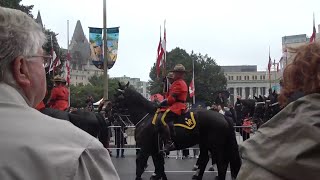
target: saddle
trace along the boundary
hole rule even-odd
[[[182,112],[182,114],[176,119],[175,119],[173,123],[175,127],[180,127],[184,128],[188,130],[193,130],[196,126],[197,122],[194,116],[194,112],[189,110]],[[159,112],[161,112],[160,109],[158,109],[155,114],[153,118],[152,123],[154,125],[156,125],[156,121],[160,119],[159,117],[158,119]],[[167,115],[164,112],[163,116]]]

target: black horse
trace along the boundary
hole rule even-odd
[[[274,91],[272,95],[274,97],[270,99],[266,99],[266,105],[265,110],[264,117],[263,121],[266,122],[269,120],[279,112],[280,112],[282,108],[281,107],[278,101],[278,94]]]
[[[179,126],[175,126],[175,136],[172,138],[176,145],[177,149],[184,149],[199,144],[200,150],[200,154],[206,155],[209,151],[216,156],[216,159],[218,171],[218,179],[223,180],[225,179],[229,162],[230,164],[231,174],[234,179],[237,175],[241,165],[241,160],[239,154],[238,147],[233,126],[231,122],[225,120],[224,116],[217,112],[205,110],[193,111],[196,121],[192,130],[187,129]],[[136,160],[136,180],[141,179],[141,176],[144,171],[144,167],[149,156],[150,155],[159,153],[159,149],[160,145],[159,136],[152,123],[157,107],[151,102],[146,99],[140,94],[127,86],[130,84],[124,85],[119,84],[118,94],[117,92],[113,104],[113,108],[117,110],[122,109],[128,109],[132,122],[136,125],[135,138],[137,145],[141,150]],[[205,168],[208,162],[208,158],[201,158],[201,162],[199,165],[198,179],[202,179]]]
[[[104,118],[102,114],[98,113],[91,112],[83,110],[78,110],[70,113],[68,112],[50,108],[45,108],[40,111],[40,112],[54,118],[70,121],[71,123],[84,131],[85,131],[94,137],[98,138],[101,143],[107,148],[109,141],[108,126],[110,125],[109,121]]]
[[[281,111],[281,108],[279,103],[278,102],[278,94],[274,91],[267,97],[261,97],[263,96],[255,97],[255,98],[257,101],[255,105],[253,117],[253,121],[256,123],[258,128],[269,120],[279,112]]]

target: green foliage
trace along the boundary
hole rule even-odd
[[[176,48],[171,51],[167,53],[167,71],[174,68],[175,64],[183,64],[188,72],[186,75],[185,80],[188,86],[192,79],[192,60],[194,60],[195,68],[195,88],[196,102],[200,101],[209,103],[213,102],[213,93],[219,90],[226,90],[226,79],[220,67],[216,64],[215,60],[207,55],[195,54],[193,52],[189,55],[184,49]],[[152,67],[149,75],[151,79],[149,82],[150,84],[150,89],[151,94],[160,93],[162,92],[163,84],[162,82],[163,72],[161,72],[162,76],[161,78],[156,78],[156,69],[155,65]],[[188,101],[191,102],[191,100],[188,96]]]
[[[86,105],[85,101],[86,101],[87,96],[91,95],[95,101],[99,101],[103,96],[104,90],[104,76],[102,75],[100,76],[94,76],[89,79],[90,84],[86,85],[79,84],[78,86],[71,85],[70,87],[71,103],[71,107],[85,107]],[[108,82],[109,85],[108,90],[109,95],[109,99],[112,99],[114,94],[116,93],[116,89],[118,86],[118,81],[116,80],[111,78]]]
[[[27,6],[21,4],[20,6],[20,4],[22,0],[0,0],[0,6],[9,8],[16,9],[20,10],[24,12],[30,16],[33,17],[33,14],[32,16],[31,12],[34,6],[33,5]]]

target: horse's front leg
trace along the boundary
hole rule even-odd
[[[201,180],[203,176],[205,169],[209,160],[208,151],[208,147],[207,149],[204,145],[200,145],[200,152],[199,159],[197,161],[198,169],[197,169],[195,174],[192,177],[193,180]]]
[[[146,153],[142,148],[137,155],[136,162],[136,180],[140,180],[142,179],[141,177],[145,169],[146,163],[147,165],[148,157],[151,155],[148,153]]]
[[[164,168],[164,158],[162,153],[156,153],[152,155],[153,162],[155,167],[155,175],[153,176],[151,176],[150,180],[157,180],[162,178],[162,180],[167,180],[167,179]]]

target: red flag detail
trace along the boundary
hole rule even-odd
[[[161,64],[161,60],[163,55],[161,41],[161,37],[160,35],[160,39],[157,50],[157,54],[156,67],[156,71],[157,77],[159,77]]]
[[[316,33],[315,22],[314,13],[313,15],[313,30],[312,34],[310,38],[310,43],[314,42],[316,38]]]
[[[164,38],[162,42],[162,51],[164,52],[162,52],[165,56],[166,50],[166,41],[167,43],[166,38],[166,29],[164,24]],[[166,67],[166,60],[164,56],[162,59],[162,63],[161,63],[164,70]]]
[[[269,53],[269,57],[268,70],[270,74],[272,63],[272,61]]]
[[[193,97],[195,94],[194,81],[194,79],[192,79],[191,83],[190,81],[189,89],[189,93],[190,97]]]

